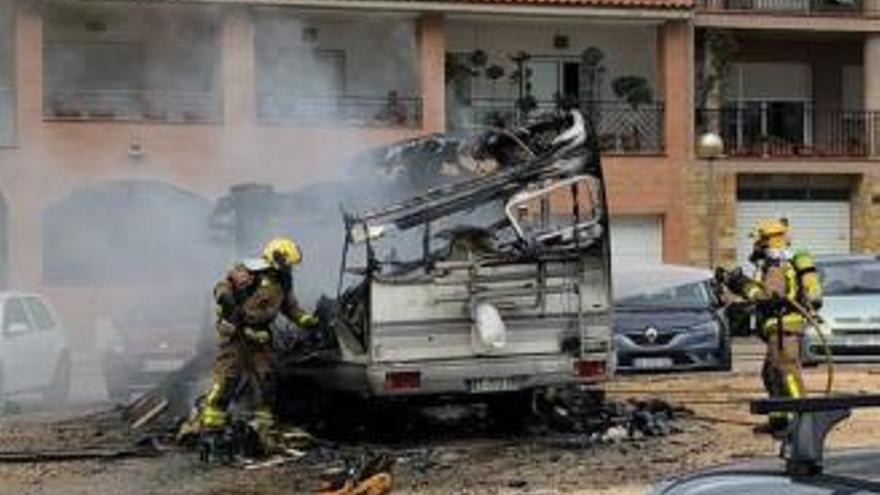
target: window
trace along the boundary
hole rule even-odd
[[[263,122],[286,123],[336,122],[353,125],[412,125],[416,123],[420,107],[414,20],[406,16],[386,15],[351,15],[301,11],[287,8],[256,8],[256,78],[258,105],[258,118]]]
[[[62,119],[138,120],[195,122],[214,120],[217,112],[214,82],[218,56],[216,23],[212,9],[163,5],[155,6],[78,5],[74,3],[52,3],[45,6],[44,25],[44,115],[49,118]]]
[[[42,330],[47,330],[52,329],[55,325],[54,318],[49,310],[38,297],[29,297],[25,299],[25,303],[37,329]]]
[[[8,335],[20,334],[29,332],[33,329],[24,307],[19,299],[8,299],[4,308],[3,329],[4,333]]]

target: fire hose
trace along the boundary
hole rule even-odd
[[[786,302],[805,319],[818,336],[824,351],[827,366],[825,395],[830,395],[833,390],[834,376],[833,355],[827,340],[823,331],[824,323],[813,315],[810,311],[797,301],[790,298],[786,298]],[[762,290],[769,293],[770,291],[765,284],[753,278],[753,282],[757,284]]]

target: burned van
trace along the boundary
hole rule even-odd
[[[469,176],[383,208],[345,214],[345,238],[339,295],[328,318],[337,364],[319,372],[325,386],[385,397],[448,395],[476,396],[531,391],[560,385],[604,382],[614,371],[610,321],[610,276],[608,220],[603,180],[595,140],[580,113],[568,114],[548,137],[548,128],[495,132],[460,146],[458,154]]]

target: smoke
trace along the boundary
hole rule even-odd
[[[304,247],[304,263],[296,275],[297,290],[308,307],[323,293],[334,293],[344,233],[339,205],[356,197],[375,204],[384,202],[388,181],[377,168],[374,181],[362,181],[363,172],[339,162],[321,162],[320,157],[352,156],[379,143],[377,129],[418,125],[418,66],[416,62],[415,18],[391,15],[373,16],[273,8],[252,8],[254,45],[256,125],[227,120],[232,109],[224,107],[224,50],[240,51],[224,35],[224,24],[234,13],[215,6],[157,5],[58,1],[42,5],[43,55],[43,114],[47,120],[110,122],[106,125],[46,124],[68,130],[29,141],[15,157],[21,170],[38,170],[46,178],[49,201],[40,218],[42,286],[63,315],[75,350],[91,352],[89,378],[100,382],[105,352],[119,351],[130,364],[139,364],[135,357],[153,352],[158,360],[172,360],[170,351],[188,350],[205,330],[211,288],[238,257],[259,255],[254,248],[239,253],[234,233],[217,221],[219,198],[234,184],[253,182],[272,184],[277,193],[262,240],[275,235],[290,235]],[[0,120],[11,107],[2,103],[4,84],[12,79],[12,46],[0,32]],[[107,140],[130,140],[126,152],[110,151],[99,135],[105,128]],[[10,17],[8,0],[0,0],[0,24]],[[286,140],[302,143],[297,150]],[[278,152],[267,143],[283,146]]]

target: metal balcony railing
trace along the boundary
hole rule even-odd
[[[579,106],[588,111],[596,125],[601,149],[608,153],[658,153],[663,151],[665,146],[664,133],[664,107],[662,103],[645,104],[635,107],[619,102],[590,102]],[[450,127],[457,128],[492,126],[521,125],[544,113],[554,111],[560,106],[557,101],[535,101],[534,107],[527,112],[522,111],[522,103],[514,99],[492,98],[472,98],[468,105],[459,105],[449,110]]]
[[[14,145],[15,129],[15,93],[13,89],[8,87],[0,86],[0,147],[9,146]]]
[[[68,120],[107,120],[194,123],[209,123],[219,121],[219,107],[217,95],[210,92],[179,92],[140,90],[48,90],[45,97],[44,116],[49,119]]]
[[[422,111],[422,100],[418,97],[334,95],[322,96],[302,96],[273,92],[263,92],[258,95],[257,117],[261,123],[274,124],[319,124],[353,126],[399,127],[417,127],[421,125]]]
[[[836,16],[847,16],[878,15],[877,8],[869,7],[870,1],[862,0],[697,0],[696,9],[701,12],[732,12],[760,14],[766,13],[773,14],[798,15]]]
[[[696,111],[696,125],[697,135],[709,131],[720,133],[725,145],[725,155],[729,157],[799,158],[819,157],[859,158],[877,155],[880,150],[880,112],[860,110],[816,109],[805,107],[799,110],[791,107],[774,108],[772,104],[764,104],[756,107],[746,108],[703,109]]]

